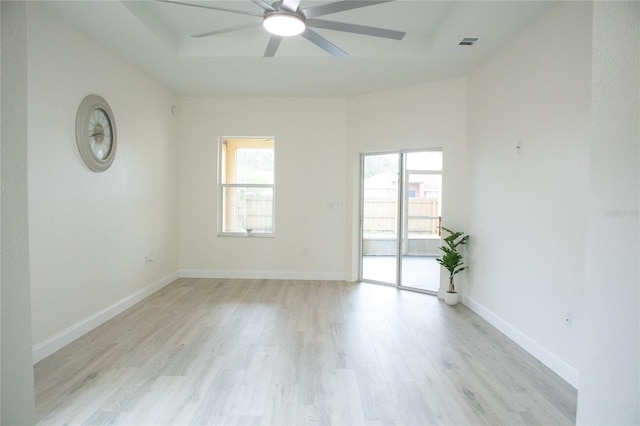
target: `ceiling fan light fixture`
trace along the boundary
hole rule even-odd
[[[264,16],[263,25],[266,30],[272,34],[280,36],[293,36],[301,34],[305,30],[306,26],[303,19],[297,15],[290,13],[278,12]]]

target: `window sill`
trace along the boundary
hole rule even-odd
[[[272,233],[250,233],[252,234],[246,233],[230,233],[226,232],[228,233],[218,233],[218,237],[227,237],[248,238],[274,238],[276,234]]]

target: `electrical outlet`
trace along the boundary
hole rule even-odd
[[[571,312],[567,312],[564,316],[564,324],[566,328],[571,329],[572,327],[572,314]]]

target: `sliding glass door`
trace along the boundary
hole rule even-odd
[[[396,285],[398,273],[398,245],[399,239],[398,224],[399,220],[400,170],[400,154],[366,155],[362,157],[361,214],[361,280]]]
[[[438,292],[440,280],[440,265],[434,260],[439,255],[441,216],[442,160],[442,151],[424,151],[422,152],[409,152],[404,154],[403,170],[404,182],[402,237],[400,286],[431,292]]]
[[[440,268],[435,259],[439,254],[441,217],[442,152],[433,150],[375,154],[363,154],[361,164],[362,173],[361,194],[361,231],[360,235],[361,259],[360,278],[364,281],[382,283],[408,289],[434,294],[438,291],[440,279]]]

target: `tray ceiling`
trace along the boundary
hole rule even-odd
[[[404,39],[399,41],[322,29],[316,31],[350,54],[345,58],[334,58],[300,36],[284,39],[275,58],[262,57],[270,35],[260,26],[197,39],[191,36],[213,30],[262,22],[260,17],[250,16],[148,0],[144,1],[50,1],[41,3],[65,21],[143,70],[177,94],[187,96],[350,96],[434,80],[465,75],[506,44],[552,6],[552,1],[444,1],[400,0],[337,13],[323,17],[335,21],[381,27],[406,32]],[[261,9],[250,0],[218,1],[194,1],[190,3],[261,13]],[[325,1],[301,0],[300,8],[329,3]],[[473,46],[459,46],[465,37],[479,38]]]

